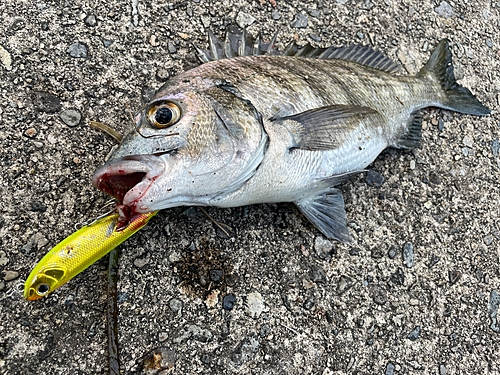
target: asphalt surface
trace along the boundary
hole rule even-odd
[[[415,74],[442,37],[451,41],[456,75],[493,113],[487,117],[476,117],[435,110],[425,111],[422,148],[409,152],[390,150],[382,154],[370,167],[386,179],[379,188],[368,185],[365,174],[343,184],[349,228],[355,242],[350,246],[328,241],[289,203],[228,209],[207,209],[211,217],[232,227],[229,238],[197,208],[179,208],[163,211],[122,246],[119,270],[119,337],[122,373],[233,374],[500,374],[499,326],[496,321],[498,306],[500,242],[499,73],[499,3],[487,1],[351,1],[194,1],[156,2],[146,1],[32,2],[8,0],[0,2],[0,185],[2,201],[0,220],[0,374],[107,374],[106,299],[106,257],[46,298],[31,303],[9,292],[55,244],[73,232],[73,225],[96,215],[107,198],[91,186],[92,172],[102,164],[115,142],[86,124],[91,120],[102,122],[124,133],[131,128],[127,106],[136,111],[167,78],[198,64],[193,45],[206,48],[208,28],[221,38],[230,25],[238,24],[269,38],[279,29],[278,48],[294,40],[319,46],[365,44],[381,51],[402,65],[404,73]],[[381,181],[378,175],[370,174],[370,180]]]

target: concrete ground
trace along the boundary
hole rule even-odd
[[[355,243],[350,246],[328,241],[289,203],[226,209],[207,209],[211,217],[232,227],[229,238],[195,207],[165,210],[121,247],[119,291],[119,333],[122,373],[227,374],[500,374],[500,336],[496,318],[499,302],[500,187],[499,128],[499,1],[357,0],[300,1],[294,0],[153,2],[149,0],[71,1],[38,2],[7,0],[0,2],[0,185],[2,201],[0,222],[0,372],[4,374],[107,374],[106,299],[106,257],[46,298],[31,303],[8,293],[52,247],[72,232],[74,224],[96,215],[107,198],[90,185],[93,171],[103,163],[114,141],[86,124],[91,120],[101,121],[124,133],[131,128],[126,105],[136,111],[167,78],[198,64],[193,45],[206,48],[208,28],[221,38],[229,25],[236,23],[269,39],[279,29],[278,48],[293,40],[320,46],[358,44],[369,45],[393,58],[410,74],[415,74],[442,37],[451,40],[456,75],[493,113],[482,118],[435,110],[425,111],[422,148],[409,153],[393,149],[383,153],[370,167],[386,179],[380,187],[368,186],[363,175],[343,184],[348,222]]]

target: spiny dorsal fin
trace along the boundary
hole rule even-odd
[[[208,33],[209,37],[209,49],[206,50],[195,47],[198,53],[198,57],[202,63],[240,56],[265,55],[276,55],[281,53],[273,47],[277,36],[277,32],[270,43],[263,42],[260,35],[255,39],[244,29],[241,33],[238,30],[228,31],[224,42],[221,42],[210,29]]]
[[[313,151],[320,151],[331,150],[340,147],[348,137],[352,130],[359,126],[361,121],[368,121],[373,122],[382,121],[378,112],[370,108],[356,105],[332,105],[306,111],[295,115],[270,119],[271,121],[280,123],[287,127],[292,135],[293,139],[292,149],[296,148]]]
[[[336,48],[326,59],[340,59],[355,62],[376,69],[392,73],[396,72],[400,70],[399,66],[392,60],[381,53],[367,46],[355,45],[349,45],[351,46]]]
[[[195,47],[199,58],[202,63],[240,56],[279,55],[294,57],[304,57],[322,59],[338,59],[350,61],[388,72],[395,72],[399,71],[399,66],[393,61],[379,52],[367,46],[353,45],[346,47],[335,48],[337,47],[317,48],[307,44],[303,46],[298,46],[296,42],[292,41],[282,52],[273,47],[278,33],[275,34],[270,43],[263,42],[259,33],[258,38],[253,38],[244,28],[242,32],[235,28],[233,28],[226,33],[225,41],[221,42],[210,29],[208,33],[209,39],[209,49],[205,50]]]

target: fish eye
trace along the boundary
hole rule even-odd
[[[37,286],[36,291],[38,295],[43,296],[47,294],[50,290],[50,288],[48,284],[42,283]]]
[[[165,102],[160,104],[154,105],[149,109],[148,114],[148,118],[151,124],[152,124],[159,128],[165,128],[170,126],[176,123],[180,119],[181,115],[181,111],[179,107],[173,103],[169,102]]]

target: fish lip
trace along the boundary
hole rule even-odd
[[[92,184],[98,189],[118,199],[122,204],[131,208],[131,214],[137,213],[136,208],[138,202],[146,193],[157,178],[163,174],[166,169],[166,163],[164,159],[155,155],[131,155],[112,160],[96,170],[92,178]],[[141,212],[147,211],[147,207],[140,205]]]

